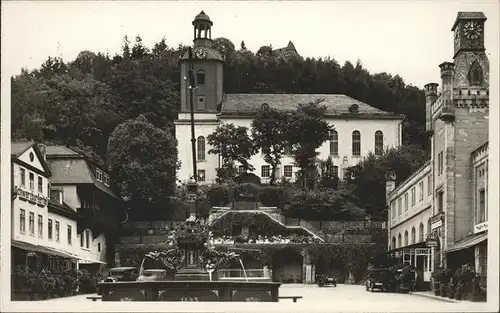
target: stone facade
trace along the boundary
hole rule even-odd
[[[478,221],[478,207],[486,202],[486,196],[478,190],[487,190],[484,185],[486,179],[483,175],[478,181],[479,173],[487,172],[487,154],[484,147],[488,142],[489,86],[489,63],[484,48],[484,23],[486,19],[481,12],[460,12],[453,28],[456,36],[454,62],[445,62],[440,65],[442,90],[438,94],[436,83],[426,84],[426,129],[431,141],[431,157],[430,164],[425,166],[395,189],[388,188],[387,202],[390,206],[404,190],[417,186],[418,181],[413,178],[428,174],[430,178],[428,185],[432,204],[421,213],[430,217],[428,237],[426,241],[433,244],[428,246],[432,251],[432,268],[440,266],[456,267],[459,263],[468,262],[475,263],[477,272],[485,269],[486,237],[478,236],[487,226],[485,213]],[[411,215],[400,220],[389,215],[389,250],[402,248],[399,244],[394,247],[392,238],[397,238],[400,228],[411,228],[415,222]],[[452,252],[467,250],[463,259],[455,259]],[[476,22],[479,26],[474,34],[471,21]],[[388,187],[393,184],[388,180]],[[478,202],[478,197],[484,199]]]

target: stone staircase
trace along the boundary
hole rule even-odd
[[[208,219],[208,223],[211,224],[222,217],[230,212],[241,212],[239,213],[247,212],[264,214],[277,223],[281,225],[290,229],[302,229],[306,231],[314,237],[323,241],[324,241],[324,237],[323,232],[314,227],[313,225],[305,221],[301,221],[300,225],[291,226],[286,224],[284,216],[282,215],[276,207],[259,207],[256,209],[247,210],[241,209],[233,210],[229,207],[214,207],[211,212]]]

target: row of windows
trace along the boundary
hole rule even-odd
[[[106,173],[101,170],[102,169],[96,168],[96,180],[103,183],[105,185],[109,187],[110,185],[110,179],[109,174]]]
[[[404,234],[404,240],[401,233],[399,233],[397,237],[397,242],[395,236],[392,237],[391,248],[393,249],[402,247],[421,242],[425,241],[425,236],[424,227],[423,223],[420,223],[419,228],[418,242],[417,240],[416,242],[416,231],[415,227],[412,227],[411,232],[411,238],[409,238],[409,234],[406,230]],[[427,224],[427,237],[430,233],[431,227],[431,221],[432,220],[428,219]]]
[[[291,165],[285,165],[283,168],[283,176],[286,178],[292,178],[293,176],[293,166]],[[261,177],[264,178],[269,178],[271,175],[271,169],[270,165],[265,165],[261,166]],[[206,171],[202,169],[198,170],[197,169],[198,175],[198,181],[203,182],[206,180]],[[332,172],[334,172],[332,174],[338,177],[339,166],[333,166]],[[244,172],[244,166],[240,165],[238,169],[240,174]]]
[[[361,136],[360,132],[356,130],[352,134],[352,156],[361,156]],[[330,146],[329,147],[330,155],[334,155],[334,156],[338,155],[339,142],[338,141],[338,132],[334,130],[334,131],[330,132],[329,137],[329,142]],[[375,132],[374,139],[375,144],[374,151],[375,155],[382,155],[384,147],[384,142],[383,135],[382,131],[379,130]]]
[[[31,190],[35,190],[35,175],[33,172],[29,172],[29,189]],[[21,186],[26,187],[26,171],[24,168],[20,168]],[[38,176],[38,181],[37,188],[39,194],[43,193],[43,177],[39,175]]]
[[[47,224],[47,236],[48,240],[53,240],[56,242],[60,242],[60,230],[60,222],[52,219],[48,219]],[[28,234],[31,236],[35,236],[35,212],[29,212],[28,223]],[[82,248],[84,247],[89,249],[90,245],[90,231],[85,229],[84,233],[80,237],[80,244]],[[20,209],[20,234],[26,234],[26,209]],[[39,238],[44,238],[43,229],[44,221],[43,216],[39,214],[37,221],[38,226],[37,229],[37,234]],[[67,225],[67,241],[68,245],[72,245],[73,233],[73,229],[71,225]],[[98,250],[100,253],[100,242],[98,245]]]
[[[424,179],[418,183],[416,187],[411,188],[411,190],[392,202],[391,203],[391,211],[392,219],[396,218],[396,215],[401,215],[403,211],[407,211],[409,208],[413,208],[416,204],[424,200],[425,192],[424,183]],[[432,193],[432,176],[428,174],[427,179],[427,196],[430,196]],[[397,213],[395,212],[397,208]]]
[[[337,156],[339,153],[339,149],[338,132],[334,130],[329,135],[329,147],[330,155]],[[352,156],[361,156],[361,136],[360,132],[356,130],[352,134]],[[204,161],[206,158],[206,142],[205,137],[199,136],[197,140],[197,161]],[[375,131],[375,147],[374,151],[376,155],[380,155],[383,153],[384,143],[383,135],[382,131]],[[291,155],[291,148],[286,146],[285,151],[285,155]]]

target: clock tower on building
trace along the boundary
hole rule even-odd
[[[193,72],[195,84],[195,88],[193,92],[193,104],[195,113],[217,113],[219,105],[222,101],[223,93],[223,60],[222,56],[217,50],[213,48],[213,43],[211,37],[211,30],[213,23],[208,16],[202,11],[195,18],[192,24],[194,28],[193,51]],[[181,60],[181,113],[190,112],[190,95],[188,75],[189,65],[189,56],[187,50]]]
[[[487,89],[489,86],[489,62],[485,52],[484,39],[484,26],[486,19],[485,15],[481,12],[459,12],[452,29],[454,33],[454,62],[455,66],[454,81],[453,87],[456,89]]]

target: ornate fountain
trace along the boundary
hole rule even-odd
[[[192,215],[178,227],[172,230],[167,237],[167,249],[146,254],[145,259],[152,259],[162,264],[164,268],[171,273],[172,279],[156,281],[116,282],[99,283],[103,301],[269,301],[277,302],[280,283],[265,281],[218,280],[216,269],[233,259],[239,259],[239,255],[233,252],[224,252],[216,249],[211,243],[211,231]]]

